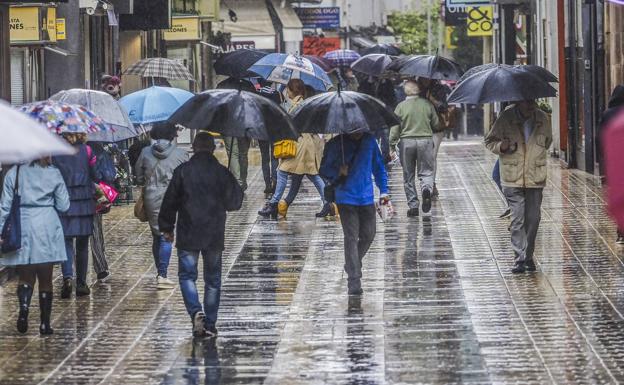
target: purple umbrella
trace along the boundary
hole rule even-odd
[[[328,73],[335,69],[335,68],[332,62],[322,57],[317,56],[313,55],[303,55],[304,58],[306,58],[312,62],[312,63],[317,65],[326,72]]]

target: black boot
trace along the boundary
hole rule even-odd
[[[50,321],[52,306],[53,297],[51,292],[39,292],[39,299],[41,318],[41,322],[39,331],[41,335],[48,335],[53,334],[53,330],[50,325]]]
[[[328,216],[335,216],[335,213],[333,209],[333,205],[330,203],[325,203],[321,211],[318,213],[316,215],[317,218],[324,218]]]
[[[72,279],[70,278],[64,278],[63,281],[63,285],[61,291],[61,298],[63,299],[67,299],[71,297],[72,287]]]
[[[268,218],[277,219],[278,212],[277,207],[277,203],[275,203],[267,202],[265,206],[262,210],[258,211],[258,215],[263,216],[261,217]]]
[[[17,294],[20,306],[19,311],[19,315],[17,321],[17,330],[22,334],[27,332],[28,328],[28,322],[29,308],[33,292],[33,288],[26,284],[19,284],[17,290]]]

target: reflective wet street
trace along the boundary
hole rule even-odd
[[[379,222],[377,238],[364,262],[364,294],[360,300],[348,299],[343,267],[342,232],[338,223],[313,218],[319,207],[318,196],[308,181],[285,220],[277,222],[257,218],[256,212],[263,204],[261,172],[254,167],[244,208],[229,217],[223,268],[223,286],[218,339],[193,341],[180,290],[156,291],[149,227],[133,219],[131,206],[118,207],[104,219],[108,251],[113,275],[109,282],[93,284],[91,298],[55,300],[53,311],[54,336],[40,338],[37,329],[39,315],[37,298],[33,297],[30,330],[25,337],[15,331],[17,305],[14,280],[0,288],[0,384],[329,384],[447,384],[451,383],[584,384],[624,382],[624,252],[615,246],[616,230],[606,215],[599,180],[576,170],[562,170],[556,161],[551,162],[536,253],[539,272],[514,277],[510,272],[513,260],[506,220],[497,219],[505,206],[490,176],[495,159],[477,140],[446,143],[441,149],[438,176],[439,200],[434,203],[431,218],[407,219],[400,168],[391,171],[392,200],[399,215],[386,224]],[[174,278],[178,271],[174,257],[168,274]],[[61,282],[57,280],[55,289],[57,298]]]

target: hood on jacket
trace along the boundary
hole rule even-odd
[[[151,147],[151,150],[153,155],[158,159],[165,159],[169,157],[176,147],[174,143],[170,141],[162,139],[158,139]]]
[[[619,107],[624,105],[624,85],[617,85],[613,91],[608,104],[608,108],[614,108]]]

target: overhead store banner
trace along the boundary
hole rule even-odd
[[[478,37],[493,36],[494,27],[493,14],[493,6],[483,6],[481,7],[467,7],[467,35],[471,37]]]
[[[254,41],[238,41],[236,42],[231,42],[228,44],[223,45],[222,48],[224,52],[230,52],[242,49],[256,50],[256,46]]]
[[[9,25],[10,39],[11,43],[22,42],[31,42],[40,41],[40,26],[39,7],[11,7],[9,11]]]
[[[341,49],[341,39],[338,37],[322,37],[305,36],[303,43],[303,54],[306,55],[323,56],[325,53],[336,50]]]
[[[335,29],[340,28],[340,7],[299,7],[294,9],[305,29],[314,29],[318,28],[325,29]]]
[[[467,19],[466,6],[460,5],[462,6],[450,6],[445,4],[444,11],[444,21],[447,26],[456,26],[465,25]]]
[[[473,6],[490,5],[492,2],[492,0],[446,0],[446,6],[450,7],[453,6]]]
[[[167,41],[182,41],[201,40],[201,33],[199,23],[199,17],[195,16],[190,16],[188,17],[172,17],[172,27],[169,29],[164,31],[163,39]]]

